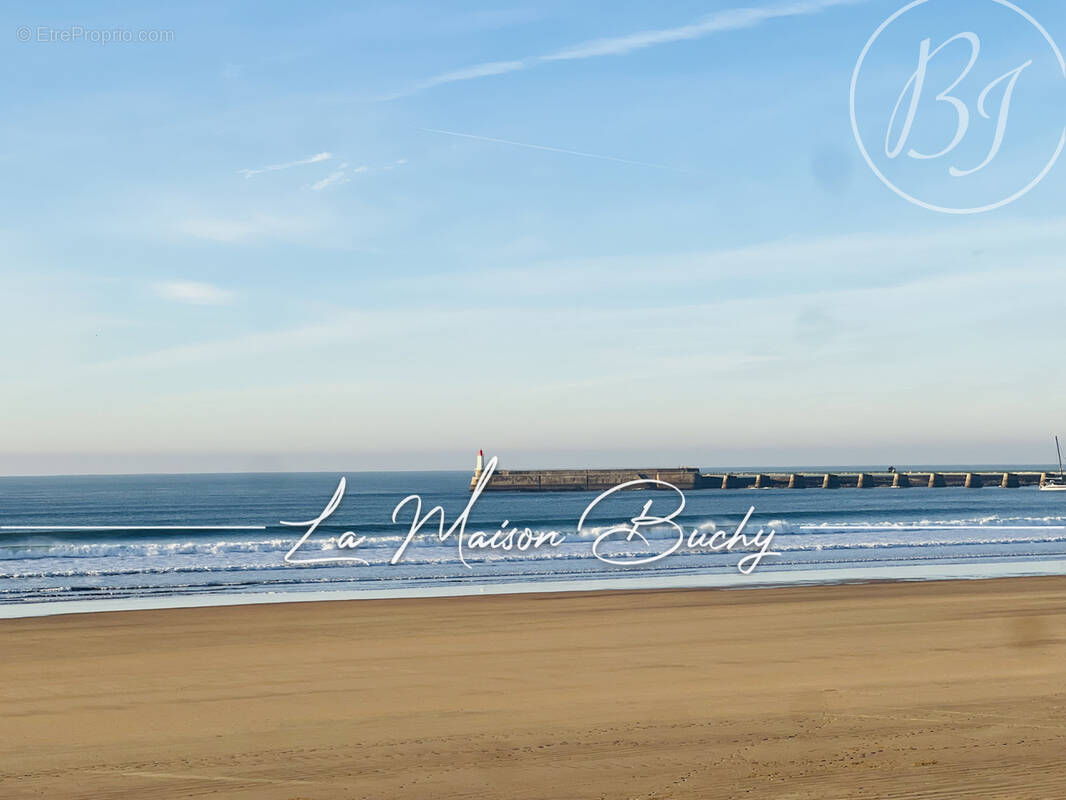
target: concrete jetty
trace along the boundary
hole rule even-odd
[[[1010,488],[1041,486],[1048,482],[1049,472],[1013,470],[1009,468],[975,471],[764,472],[718,472],[704,473],[694,466],[661,468],[514,470],[495,470],[484,487],[485,491],[551,492],[564,491],[603,491],[631,481],[646,480],[659,480],[683,490],[744,489],[819,489],[932,488],[954,487],[974,489],[991,487]],[[480,463],[471,480],[470,489],[474,489],[482,474]]]

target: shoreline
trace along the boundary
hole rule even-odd
[[[841,569],[771,570],[750,575],[726,574],[689,574],[574,580],[526,581],[381,589],[329,590],[303,590],[280,592],[203,593],[149,597],[101,598],[0,604],[0,620],[114,612],[307,603],[441,598],[475,596],[563,594],[575,593],[707,589],[751,590],[775,588],[892,583],[924,583],[1066,576],[1066,559],[1021,562],[989,562],[970,564],[931,564]]]
[[[681,590],[580,592],[178,609],[14,619],[0,622],[0,684],[6,692],[0,715],[0,795],[13,800],[42,796],[186,798],[206,794],[238,800],[351,797],[457,800],[474,796],[540,798],[785,798],[958,796],[1034,800],[1066,794],[1062,668],[1066,658],[1066,577],[780,587],[770,592]]]

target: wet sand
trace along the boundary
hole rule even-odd
[[[1034,798],[1066,797],[1066,578],[1015,579],[744,590],[693,590],[358,601],[122,612],[0,621],[0,796],[4,798],[246,798],[258,800],[320,800],[335,798],[715,798]]]

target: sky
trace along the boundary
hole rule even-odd
[[[468,468],[479,447],[509,466],[1045,463],[1054,459],[1051,432],[1065,432],[1066,164],[1058,164],[1027,195],[984,214],[943,214],[898,196],[866,164],[855,133],[887,180],[928,205],[971,208],[1003,199],[1041,172],[1066,127],[1066,83],[1049,43],[1027,20],[991,0],[930,0],[890,25],[867,52],[851,103],[852,73],[868,39],[902,4],[896,0],[725,0],[654,3],[353,3],[191,3],[168,9],[132,4],[45,4],[0,10],[7,76],[0,156],[7,189],[0,197],[1,474],[171,471],[420,469]],[[902,127],[923,36],[935,46],[964,31],[980,36],[980,56],[953,92],[946,90],[967,64],[969,44],[959,39],[932,60],[903,157],[884,157]],[[1057,0],[1025,0],[1023,10],[1066,45],[1066,8]],[[987,169],[955,179],[947,168],[972,169],[991,151],[1002,120],[1001,143]],[[928,160],[961,130],[959,104],[966,106],[966,134],[947,156]]]

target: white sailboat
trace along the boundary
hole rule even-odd
[[[1048,480],[1038,488],[1042,491],[1066,491],[1066,476],[1063,471],[1063,465],[1061,451],[1058,437],[1056,434],[1055,441],[1059,464],[1060,469],[1058,478],[1053,478]]]

